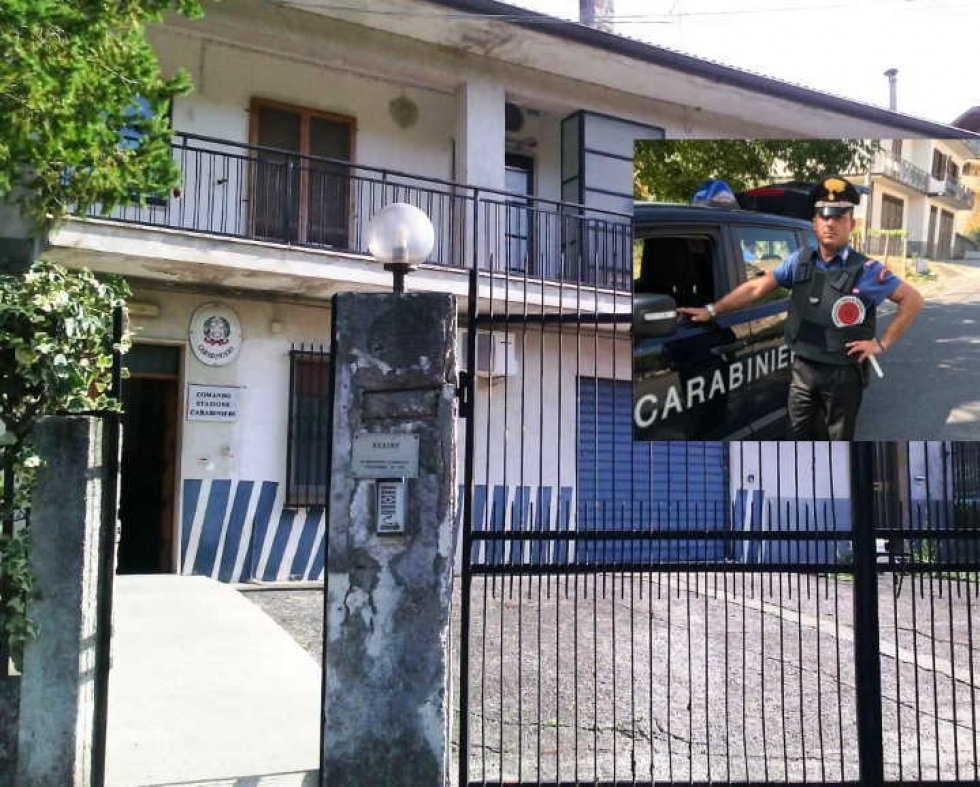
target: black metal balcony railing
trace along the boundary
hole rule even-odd
[[[909,161],[887,151],[879,151],[875,156],[872,163],[872,175],[883,175],[923,193],[927,191],[929,186],[929,173],[913,164]]]
[[[962,209],[971,209],[973,206],[974,198],[972,190],[961,184],[956,177],[949,176],[943,180],[933,180],[929,190],[930,196],[941,197],[946,198],[954,203],[958,207]]]
[[[386,204],[405,201],[423,210],[433,222],[437,241],[428,264],[467,269],[473,267],[514,276],[583,283],[605,288],[628,289],[631,281],[631,216],[491,189],[480,189],[439,179],[180,132],[173,140],[173,153],[183,175],[181,186],[170,195],[153,195],[140,204],[123,205],[105,215],[95,209],[86,215],[135,224],[358,254],[368,254],[367,222]]]

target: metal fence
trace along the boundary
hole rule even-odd
[[[460,784],[812,783],[980,783],[980,617],[980,510],[976,496],[976,446],[964,444],[730,443],[730,505],[721,527],[705,527],[692,514],[687,527],[667,526],[654,509],[633,509],[626,519],[595,528],[571,500],[549,519],[522,513],[520,498],[496,515],[492,501],[482,507],[467,492],[462,590]],[[683,555],[666,546],[686,542]]]

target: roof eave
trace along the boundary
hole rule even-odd
[[[679,52],[626,38],[594,28],[493,0],[425,0],[437,5],[484,16],[499,15],[506,17],[504,22],[574,42],[598,48],[648,63],[746,90],[776,97],[890,127],[900,131],[938,138],[980,137],[972,132],[866,104],[710,61]],[[521,12],[519,17],[514,16],[515,11]]]

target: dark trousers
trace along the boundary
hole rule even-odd
[[[857,365],[834,365],[818,363],[795,357],[793,363],[788,405],[790,426],[789,439],[798,440],[853,440],[857,416],[863,392],[864,382],[861,370]]]

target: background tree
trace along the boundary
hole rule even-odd
[[[196,17],[202,11],[197,0],[0,0],[0,206],[19,210],[37,235],[46,231],[69,210],[83,212],[97,205],[107,212],[120,203],[138,201],[173,188],[181,176],[170,151],[169,103],[190,88],[189,76],[182,72],[166,80],[145,34],[144,26],[170,10]],[[27,517],[34,470],[40,462],[31,449],[31,430],[38,416],[119,407],[108,395],[112,357],[111,312],[128,294],[123,282],[38,261],[25,276],[0,276],[0,491],[0,677],[5,673],[7,654],[17,657],[25,640],[36,634],[25,610],[32,586]]]
[[[144,25],[171,9],[193,16],[200,14],[200,4],[193,0],[0,0],[0,200],[17,201],[40,230],[48,227],[73,206],[82,211],[99,204],[107,210],[138,195],[164,191],[176,185],[179,175],[170,150],[169,104],[172,99],[190,89],[190,79],[184,71],[169,79],[162,78],[158,61],[145,36]]]
[[[687,202],[700,184],[708,178],[721,178],[737,192],[777,178],[783,180],[814,180],[826,173],[860,172],[866,169],[877,147],[877,142],[863,140],[652,140],[637,143],[634,170],[634,193],[637,198],[673,202]]]

